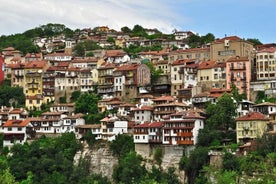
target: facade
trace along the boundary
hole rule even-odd
[[[23,89],[24,93],[26,96],[26,102],[25,104],[28,109],[35,109],[33,108],[39,109],[43,102],[43,80],[42,80],[44,73],[48,67],[48,65],[46,61],[33,61],[26,63],[26,64],[24,68],[24,84]]]
[[[276,74],[275,76],[276,70],[276,48],[274,47],[270,48],[266,48],[261,50],[256,53],[256,70],[257,80],[260,81],[267,81],[276,80]],[[275,85],[274,89],[276,87]]]
[[[269,123],[269,119],[263,114],[259,112],[251,112],[246,115],[240,117],[236,119],[236,123],[237,139],[237,143],[241,143],[239,142],[245,143],[250,140],[258,138],[261,138],[263,134],[267,131],[267,124]]]
[[[176,96],[178,92],[179,89],[183,88],[184,84],[184,74],[183,70],[181,70],[185,65],[186,64],[186,60],[177,60],[173,62],[172,61],[171,68],[170,76],[171,82],[171,94],[172,96]]]
[[[145,123],[138,125],[135,126],[134,129],[133,135],[135,144],[142,144],[140,143],[149,144],[161,144],[162,142],[162,132],[163,122],[145,122]]]
[[[175,145],[195,145],[197,142],[198,133],[200,129],[203,129],[204,125],[204,121],[205,117],[200,116],[197,112],[189,110],[191,111],[184,111],[173,114],[170,115],[168,119],[164,120],[163,133],[163,139],[162,143],[164,144]]]
[[[251,62],[253,55],[253,44],[247,41],[236,36],[229,36],[221,39],[218,39],[212,42],[210,46],[210,59],[213,60],[223,62],[227,61],[230,57],[240,56],[241,57],[248,57]]]
[[[134,122],[137,124],[142,124],[146,122],[152,121],[153,117],[153,108],[150,106],[140,106],[142,107],[133,108],[132,110],[134,113]]]
[[[168,54],[168,59],[170,64],[176,60],[189,59],[194,59],[199,61],[203,61],[211,59],[210,58],[210,48],[194,48],[190,49],[180,50],[173,51]]]
[[[231,89],[234,84],[237,88],[240,94],[244,93],[249,100],[250,96],[250,88],[251,74],[251,70],[250,59],[249,61],[248,57],[243,57],[235,56],[237,57],[232,57],[227,60],[226,65],[226,87],[227,89]]]
[[[209,91],[213,88],[226,88],[226,74],[225,70],[226,66],[226,63],[219,62],[215,61],[204,61],[200,63],[197,71],[197,78],[198,84],[202,89],[203,93],[205,91]]]
[[[30,127],[31,127],[28,121],[26,120],[7,120],[7,121],[3,126],[2,124],[3,132],[3,146],[11,147],[12,146],[15,144],[24,144],[26,141],[28,136],[27,134]]]

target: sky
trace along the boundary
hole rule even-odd
[[[276,4],[276,0],[179,0],[7,0],[0,0],[0,35],[9,35],[23,32],[48,23],[57,23],[62,24],[71,29],[93,28],[99,26],[106,26],[119,31],[121,27],[127,26],[132,29],[134,25],[138,24],[146,28],[156,28],[164,33],[170,34],[175,28],[179,31],[193,31],[203,35],[210,33],[214,34],[216,38],[222,38],[226,35],[231,36],[235,35],[241,38],[257,38],[263,43],[276,43],[276,25],[274,21],[276,14],[275,8]]]

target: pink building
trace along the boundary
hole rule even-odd
[[[243,57],[235,56],[237,57],[232,57],[227,60],[226,69],[226,75],[227,89],[231,89],[232,85],[234,84],[238,89],[240,94],[244,93],[247,95],[247,99],[251,98],[250,97],[250,86],[251,74],[251,70],[250,61],[248,57]]]
[[[0,85],[1,85],[4,79],[4,69],[5,71],[4,63],[4,59],[1,55],[0,53]]]

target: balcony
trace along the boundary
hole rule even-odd
[[[192,140],[178,140],[180,141],[176,141],[178,145],[194,145],[194,141]]]
[[[231,65],[230,70],[245,70],[246,68],[246,66],[244,65],[240,66],[232,66]]]
[[[149,139],[149,141],[148,139],[149,143],[162,143],[162,139]]]
[[[193,136],[192,132],[179,132],[178,131],[177,136],[184,137],[193,137]]]

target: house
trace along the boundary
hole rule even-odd
[[[181,69],[185,65],[187,60],[183,60],[177,60],[173,62],[172,61],[171,68],[170,76],[171,82],[171,95],[177,95],[178,90],[184,87],[184,74]]]
[[[135,145],[136,144],[161,144],[162,142],[162,132],[163,122],[145,122],[145,123],[138,125],[134,126],[134,130],[133,135]]]
[[[245,40],[240,38],[237,36],[226,36],[226,37],[219,39],[217,39],[211,43],[210,48],[210,59],[213,60],[222,62],[226,62],[230,57],[240,56],[241,57],[248,57],[251,62],[253,55],[253,44]]]
[[[153,118],[153,107],[149,106],[139,106],[141,107],[133,108],[132,111],[134,114],[134,122],[137,124],[142,124],[146,122],[151,121]]]
[[[43,102],[43,83],[42,76],[43,78],[44,73],[49,66],[46,61],[31,61],[27,63],[26,62],[24,69],[24,84],[23,89],[24,93],[26,96],[26,100],[25,104],[28,109],[32,109],[36,108],[39,109]]]
[[[58,104],[60,103],[57,103],[50,105],[50,112],[62,112],[64,114],[71,115],[74,111],[75,107],[74,105],[76,104],[72,103],[68,103],[62,104],[64,103]]]
[[[175,101],[173,102],[157,104],[154,104],[153,109],[154,107],[153,115],[154,113],[154,121],[163,121],[165,117],[171,114],[173,114],[181,111],[186,110],[190,107],[185,104],[180,102]],[[154,102],[156,100],[155,98]]]
[[[226,73],[225,71],[226,63],[214,61],[203,61],[201,62],[200,62],[198,67],[197,74],[198,85],[201,86],[203,92],[206,91],[210,91],[210,89],[215,88],[225,88],[226,86]]]
[[[174,145],[194,145],[197,143],[197,139],[199,130],[204,128],[204,120],[205,118],[200,115],[196,111],[190,110],[186,111],[183,111],[172,114],[167,117],[163,122],[164,123],[163,128],[163,138],[162,142],[163,144]]]
[[[44,60],[53,61],[58,61],[62,62],[66,61],[67,62],[72,60],[72,56],[71,54],[63,53],[51,53],[53,54],[48,54],[44,56]]]
[[[115,68],[115,65],[112,63],[104,63],[98,67],[98,94],[101,95],[114,96],[114,88],[113,83],[114,85],[114,79],[113,72]]]
[[[127,63],[125,62],[130,61],[130,57],[127,54],[127,53],[122,50],[106,50],[105,53],[104,57],[106,62],[111,63],[119,64],[120,63]]]
[[[80,125],[84,125],[85,124],[85,120],[83,118],[83,114],[78,113],[80,114],[75,114],[64,117],[61,119],[62,123],[61,124],[61,128],[60,132],[62,133],[69,132],[75,132],[75,127]]]
[[[181,40],[186,39],[190,36],[195,34],[191,31],[176,31],[173,33],[175,37],[175,40]]]
[[[246,142],[257,138],[261,138],[266,131],[267,133],[267,126],[269,122],[269,119],[263,114],[259,112],[254,112],[251,112],[246,115],[236,118],[236,129],[237,135],[236,133],[237,143],[243,142],[241,143],[246,143]]]
[[[4,73],[5,69],[4,66],[5,66],[4,59],[1,54],[0,52],[0,83],[1,85],[4,79]]]
[[[123,103],[119,105],[117,115],[120,116],[125,116],[123,117],[127,116],[131,117],[133,116],[133,112],[131,110],[136,107],[134,104],[130,103]]]
[[[168,59],[170,64],[171,63],[177,60],[188,59],[193,59],[199,61],[205,61],[210,59],[210,48],[192,48],[190,49],[181,49],[174,51],[173,51],[168,54]]]
[[[23,87],[24,85],[24,73],[25,63],[21,63],[21,62],[19,63],[6,65],[11,69],[11,86],[15,87],[16,86]]]
[[[237,104],[237,117],[243,116],[253,111],[253,105],[255,105],[255,103],[248,100],[244,100],[244,98],[242,101]]]
[[[101,125],[99,124],[82,124],[84,125],[79,125],[75,126],[76,138],[78,139],[82,139],[86,133],[90,131],[95,137],[96,140],[98,140],[102,139]]]
[[[234,84],[237,88],[239,93],[241,94],[245,93],[248,100],[251,96],[250,90],[251,72],[251,63],[248,57],[242,57],[236,56],[229,58],[226,62],[226,87],[227,89],[231,89]]]
[[[3,146],[11,147],[12,146],[15,144],[23,144],[27,141],[28,135],[29,132],[30,134],[31,127],[30,122],[27,120],[7,120],[7,121],[3,126],[2,124],[3,134]]]
[[[88,58],[89,57],[82,59],[73,59],[71,62],[72,67],[79,68],[89,69],[91,70],[97,68],[98,59],[100,58],[96,57],[90,57]]]
[[[36,61],[41,61],[43,58],[42,53],[27,53],[25,56],[25,62]]]
[[[266,102],[264,102],[259,104],[253,105],[253,110],[257,112],[259,112],[267,116],[272,113],[276,112],[276,104],[274,103]]]

